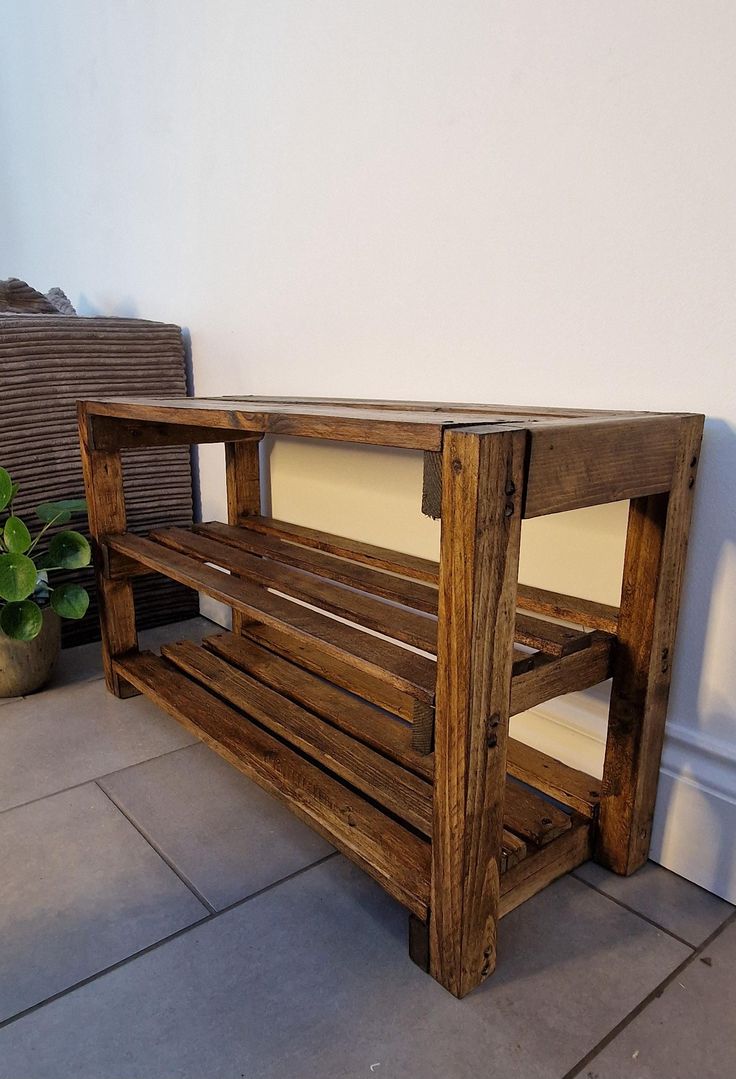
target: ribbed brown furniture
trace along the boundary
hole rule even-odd
[[[620,874],[632,873],[648,853],[694,484],[703,423],[700,416],[396,402],[252,398],[90,401],[80,404],[80,434],[98,567],[107,686],[120,697],[140,690],[295,812],[369,873],[410,912],[411,956],[460,998],[493,972],[498,918],[591,855]],[[442,521],[440,563],[261,516],[258,445],[265,432],[411,448],[427,453],[424,507]],[[620,609],[516,583],[522,519],[622,499],[631,501]],[[127,531],[119,452],[128,446],[215,442],[226,442],[228,522],[158,529],[145,538]],[[555,696],[591,686],[614,676],[603,782],[508,738],[509,717]],[[133,578],[153,571],[231,605],[234,631],[165,647],[161,657],[138,651],[132,599]]]

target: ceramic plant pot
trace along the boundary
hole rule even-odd
[[[60,652],[60,619],[49,607],[43,611],[43,626],[38,636],[30,641],[20,641],[9,638],[0,629],[0,698],[24,696],[41,688],[48,680],[54,668]]]

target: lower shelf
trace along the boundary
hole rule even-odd
[[[161,657],[148,653],[132,653],[114,661],[117,672],[245,774],[288,805],[291,810],[377,880],[393,896],[419,919],[426,921],[430,902],[433,758],[412,749],[410,726],[366,701],[361,700],[249,640],[227,633],[210,637],[200,646],[187,641],[164,646]],[[595,781],[515,742],[510,749],[501,862],[501,909],[503,914],[588,857],[597,794]],[[518,781],[537,778],[538,790]]]

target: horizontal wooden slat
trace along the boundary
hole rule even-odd
[[[216,564],[244,579],[315,605],[324,610],[421,649],[432,652],[436,649],[437,632],[435,619],[427,615],[398,607],[364,592],[358,592],[290,566],[259,557],[207,536],[180,528],[158,529],[150,535],[151,540],[195,559]]]
[[[243,671],[238,670],[219,656],[190,641],[163,646],[161,654],[187,674],[317,762],[426,835],[431,835],[431,787],[429,783],[366,746]]]
[[[426,918],[429,889],[429,844],[374,806],[180,672],[165,659],[146,653],[137,653],[114,660],[117,672],[259,785],[287,804],[292,811],[368,872],[399,901],[420,918]]]
[[[545,793],[589,818],[594,816],[600,800],[601,781],[579,770],[572,768],[542,752],[514,739],[509,739],[507,755],[507,771],[509,775]]]
[[[614,640],[608,635],[595,630],[590,639],[590,646],[584,650],[556,658],[539,657],[533,667],[526,672],[520,672],[513,679],[511,689],[511,716],[534,707],[545,701],[568,693],[585,689],[604,681],[610,677]]]
[[[262,682],[331,722],[347,733],[429,780],[433,774],[432,758],[415,752],[411,747],[411,727],[362,699],[335,686],[248,639],[231,633],[208,636],[203,643],[206,648],[221,656],[231,664],[255,676]]]
[[[342,664],[366,673],[372,678],[419,700],[433,703],[436,664],[431,660],[331,619],[204,564],[146,539],[126,534],[107,537],[106,544],[110,549],[225,603],[292,639],[302,649],[313,650],[320,656],[334,657]]]
[[[615,634],[617,629],[619,608],[595,601],[575,597],[520,583],[517,590],[517,608],[547,615],[584,626]]]
[[[418,581],[412,580],[312,548],[286,541],[276,536],[246,527],[236,527],[217,522],[194,525],[195,532],[230,545],[238,549],[306,570],[318,575],[388,599],[419,611],[431,614],[437,614],[437,588]]]
[[[527,856],[527,848],[526,844],[522,839],[504,828],[502,836],[502,849],[501,872],[505,872],[511,867]]]
[[[590,645],[591,634],[575,629],[528,615],[516,613],[515,640],[530,647],[537,648],[549,655],[556,656],[568,655],[586,648]]]
[[[436,585],[438,581],[438,562],[315,529],[263,516],[247,516],[240,519],[241,527],[335,555]]]
[[[512,781],[507,781],[504,804],[504,824],[507,829],[538,846],[545,845],[570,828],[570,816],[531,790]]]
[[[592,846],[591,822],[582,816],[573,816],[570,829],[545,846],[527,853],[525,858],[509,868],[501,877],[500,888],[501,893],[499,915],[503,917],[558,878],[589,859]]]

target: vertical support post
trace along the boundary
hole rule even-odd
[[[703,422],[700,416],[682,418],[670,492],[631,500],[624,564],[617,651],[615,660],[595,860],[620,874],[629,875],[646,861],[649,849],[665,723],[677,623]]]
[[[136,696],[138,692],[113,670],[113,658],[138,648],[132,583],[130,578],[109,579],[105,574],[100,544],[107,535],[124,532],[126,528],[126,513],[120,450],[95,449],[88,415],[84,406],[80,403],[78,413],[81,458],[85,484],[90,531],[93,541],[96,583],[101,627],[103,664],[107,688],[118,697]]]
[[[479,434],[450,429],[444,438],[437,689],[435,727],[435,778],[429,942],[429,972],[454,995],[461,998],[491,974],[495,966],[507,745],[517,582],[528,432],[519,430]]]
[[[225,454],[228,524],[237,526],[241,516],[259,515],[261,510],[260,463],[259,454],[261,435],[256,438],[234,441],[225,443]],[[240,612],[232,610],[232,628],[234,633],[240,634],[245,616]]]

